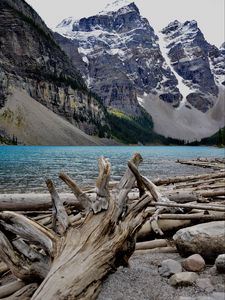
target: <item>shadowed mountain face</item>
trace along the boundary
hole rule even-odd
[[[97,135],[107,127],[106,115],[106,111],[102,105],[88,90],[85,83],[76,68],[73,66],[68,58],[55,41],[51,32],[36,13],[25,1],[21,0],[14,1],[8,0],[2,0],[0,3],[0,43],[1,47],[0,52],[0,108],[5,106],[8,98],[13,92],[14,88],[24,90],[32,98],[36,100],[49,109],[62,117],[89,134]]]
[[[187,101],[196,108],[204,112],[208,111],[213,106],[219,91],[216,80],[215,68],[217,70],[217,61],[216,56],[220,58],[219,50],[215,46],[211,46],[205,39],[202,33],[198,27],[196,21],[189,21],[182,23],[175,21],[162,30],[167,46],[169,58],[174,69],[177,74],[182,77],[185,82],[193,92],[187,96]]]

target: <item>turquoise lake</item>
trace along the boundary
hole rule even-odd
[[[46,178],[52,178],[56,184],[58,191],[68,191],[67,187],[58,179],[58,173],[62,171],[67,173],[71,176],[79,183],[84,186],[93,184],[97,176],[98,166],[97,159],[102,156],[109,158],[112,165],[112,180],[118,180],[126,168],[127,162],[134,152],[139,152],[144,160],[140,167],[142,174],[151,178],[164,177],[168,176],[203,173],[210,171],[199,167],[187,166],[176,163],[176,159],[187,159],[201,157],[224,157],[224,149],[212,147],[167,146],[138,146],[131,147],[127,146],[83,147],[33,146],[2,146],[0,149],[0,193],[47,192],[45,181]]]

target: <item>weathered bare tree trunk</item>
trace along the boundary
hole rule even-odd
[[[110,190],[109,183],[111,166],[108,160],[104,158],[99,159],[99,174],[94,191],[85,192],[67,175],[62,173],[58,176],[69,186],[73,193],[73,201],[70,197],[61,199],[53,183],[49,178],[46,182],[50,194],[51,204],[48,198],[36,198],[33,209],[31,200],[24,203],[23,199],[19,199],[13,208],[13,199],[7,204],[4,198],[0,205],[0,236],[0,258],[6,265],[2,266],[3,273],[8,267],[16,277],[21,280],[3,288],[0,292],[11,299],[55,300],[86,299],[96,299],[101,283],[107,274],[114,271],[120,266],[127,266],[130,257],[135,249],[136,234],[145,223],[141,233],[143,236],[151,230],[162,236],[164,228],[171,229],[190,224],[192,220],[207,220],[224,219],[225,210],[223,206],[217,205],[189,204],[177,203],[171,200],[185,202],[184,198],[189,200],[197,200],[201,192],[189,194],[183,191],[162,193],[153,182],[139,173],[138,166],[143,159],[136,153],[128,163],[128,168],[118,184]],[[167,244],[165,240],[138,244],[139,252],[152,251],[176,251]],[[14,210],[26,210],[45,210],[33,220]],[[202,213],[183,215],[183,211],[193,209],[219,212],[214,215],[206,215]],[[187,179],[206,180],[222,176],[217,174],[210,176],[193,176]],[[225,194],[220,190],[202,190],[208,196]],[[183,178],[173,178],[165,183],[178,182],[183,182]],[[129,193],[134,186],[138,187],[139,192]],[[3,211],[7,205],[15,211]],[[148,250],[153,246],[158,248]]]
[[[16,277],[26,282],[42,282],[32,297],[33,300],[63,299],[95,299],[98,293],[101,282],[108,273],[116,270],[119,265],[127,266],[129,258],[135,250],[135,239],[136,233],[145,222],[150,213],[145,210],[152,198],[148,196],[149,191],[158,199],[162,200],[160,194],[155,190],[150,181],[140,175],[137,168],[142,159],[139,154],[135,154],[129,163],[129,167],[117,186],[110,192],[109,188],[110,164],[108,160],[103,158],[99,159],[99,175],[96,185],[96,196],[91,198],[79,188],[77,184],[68,176],[60,173],[60,177],[71,188],[75,196],[74,206],[81,208],[81,212],[70,219],[51,180],[47,180],[47,186],[51,195],[53,206],[52,226],[53,231],[20,214],[5,211],[0,213],[0,257],[7,265]],[[136,180],[139,188],[141,197],[133,203],[128,201],[128,195]],[[29,285],[23,292],[31,291]],[[19,295],[15,295],[16,300]]]

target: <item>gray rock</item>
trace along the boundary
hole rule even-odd
[[[214,292],[211,296],[212,296],[213,300],[225,300],[225,293],[218,292]]]
[[[162,262],[161,265],[158,270],[159,270],[159,274],[164,277],[170,277],[170,276],[175,274],[176,273],[182,272],[182,267],[180,263],[176,261],[171,259],[167,259]]]
[[[215,262],[215,264],[217,271],[221,273],[225,273],[225,254],[222,254],[218,256]]]
[[[199,254],[196,254],[192,255],[187,258],[182,262],[182,266],[183,266],[185,270],[194,272],[198,272],[202,271],[205,267],[205,262],[203,258]]]
[[[209,296],[205,296],[193,297],[183,297],[183,296],[178,298],[178,300],[225,300],[225,298],[220,298],[223,297],[224,297],[225,294],[221,293],[215,293]]]
[[[196,273],[192,272],[180,272],[182,273],[177,273],[170,277],[169,282],[170,285],[175,286],[186,286],[191,285],[196,282],[197,278],[198,280],[198,275]]]
[[[196,285],[202,290],[207,292],[211,292],[215,289],[214,288],[209,278],[199,278],[198,280],[197,278]]]
[[[224,231],[225,225],[225,221],[218,221],[214,222],[211,222],[197,225],[179,230],[173,237],[174,240],[179,253],[186,256],[193,254],[200,254],[205,260],[210,262],[214,262],[218,255],[224,253],[225,245],[225,236]]]
[[[212,297],[208,296],[202,296],[195,298],[195,300],[214,300]]]

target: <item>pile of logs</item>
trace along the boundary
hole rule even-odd
[[[178,163],[189,165],[197,166],[207,168],[211,168],[215,170],[221,170],[225,171],[225,158],[196,158],[198,159],[186,160],[177,160]]]
[[[0,195],[0,261],[0,299],[96,299],[100,286],[106,275],[114,271],[120,266],[127,266],[129,258],[134,253],[159,252],[172,252],[176,250],[171,242],[167,233],[189,225],[212,220],[225,220],[225,172],[221,171],[207,174],[159,179],[153,182],[139,173],[138,167],[142,160],[140,154],[135,154],[128,163],[128,167],[124,175],[118,183],[110,183],[110,162],[104,158],[99,159],[99,175],[94,189],[82,190],[74,180],[65,174],[58,175],[70,188],[73,194],[58,194],[54,185],[50,179],[46,181],[49,194],[35,195]]]

